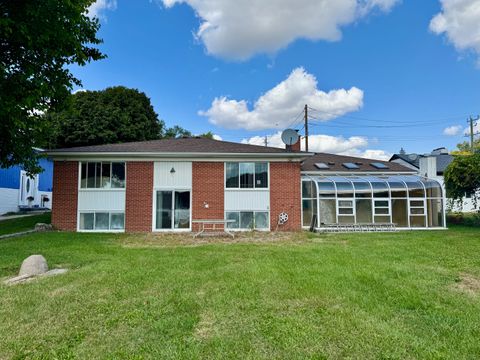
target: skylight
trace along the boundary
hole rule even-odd
[[[349,162],[350,163],[344,163],[342,164],[345,168],[350,169],[359,169],[359,166],[353,163]]]
[[[329,169],[329,166],[325,163],[315,163],[315,166],[319,169]]]
[[[374,162],[370,164],[372,166],[378,169],[389,169],[389,168],[386,164],[378,162]]]

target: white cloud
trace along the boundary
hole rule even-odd
[[[320,135],[309,135],[309,151],[314,152],[320,152],[337,154],[355,156],[380,160],[388,160],[392,155],[382,150],[365,149],[369,144],[368,139],[360,136],[354,136],[346,138],[340,136]],[[268,146],[283,148],[285,146],[281,139],[281,133],[280,131],[268,136],[267,135]],[[242,143],[256,145],[264,145],[265,138],[261,136],[255,136],[250,138],[242,140]],[[302,137],[302,150],[305,150],[305,141]]]
[[[88,9],[87,14],[90,18],[94,18],[95,17],[101,19],[105,19],[104,11],[110,10],[111,11],[115,10],[117,7],[117,0],[98,0],[92,4]]]
[[[208,117],[211,123],[225,128],[254,130],[267,129],[283,129],[291,125],[295,118],[306,104],[317,110],[315,114],[320,120],[325,121],[338,117],[350,112],[359,110],[363,105],[363,91],[355,87],[348,90],[343,89],[333,90],[326,92],[317,89],[317,81],[314,75],[308,73],[302,68],[297,68],[292,71],[288,78],[277,85],[258,98],[253,105],[253,109],[249,110],[247,100],[235,100],[224,97],[215,98],[209,110],[199,112],[200,115]]]
[[[219,140],[219,141],[223,140],[221,136],[216,134],[214,134],[213,137],[214,140]]]
[[[440,0],[442,7],[442,11],[433,17],[430,23],[430,30],[436,34],[445,34],[449,42],[453,44],[457,50],[463,51],[468,50],[472,50],[480,55],[480,28],[479,24],[480,16],[480,1],[476,0]]]
[[[302,38],[314,41],[318,40],[337,41],[342,38],[341,27],[352,23],[375,10],[387,12],[401,0],[260,0],[159,0],[168,8],[181,3],[185,3],[192,7],[202,22],[196,32],[196,37],[204,43],[208,53],[231,59],[246,59],[257,53],[273,53],[285,47],[296,39]]]
[[[453,125],[455,126],[450,126],[446,128],[443,130],[443,134],[449,136],[455,136],[461,133],[463,127],[460,125]]]

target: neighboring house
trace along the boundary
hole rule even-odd
[[[443,189],[445,189],[444,178],[444,172],[450,163],[453,161],[454,157],[448,153],[446,148],[442,147],[442,148],[435,149],[429,154],[420,155],[415,153],[409,154],[394,154],[389,161],[392,162],[397,163],[416,171],[419,175],[437,180],[441,185]],[[447,200],[447,206],[450,210],[468,212],[476,211],[472,199],[469,197],[465,197],[461,203],[450,201]]]
[[[401,228],[441,228],[445,226],[442,190],[438,182],[420,177],[413,171],[398,164],[336,155],[300,152],[298,145],[288,150],[220,141],[202,138],[182,138],[53,150],[48,153],[54,160],[54,201],[52,213],[52,223],[58,229],[74,231],[120,231],[135,232],[192,231],[198,225],[191,220],[212,219],[229,219],[234,221],[228,226],[234,230],[298,230],[309,227],[313,214],[317,215],[319,227],[339,223],[395,223]],[[285,223],[278,222],[281,214],[289,216]]]
[[[52,205],[52,190],[53,168],[53,161],[42,158],[39,163],[45,171],[30,178],[21,166],[14,166],[4,169],[0,169],[0,214],[11,212],[16,212],[20,210],[43,209],[50,209]]]

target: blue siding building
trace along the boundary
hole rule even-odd
[[[44,171],[33,177],[28,177],[22,167],[16,166],[4,169],[0,169],[0,214],[18,211],[21,209],[51,209],[53,180],[53,163],[50,159],[43,158],[38,162]]]

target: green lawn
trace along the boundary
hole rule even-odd
[[[40,233],[18,238],[0,241],[0,277],[14,276],[21,261],[31,254],[42,253],[53,267],[69,267],[67,274],[9,287],[0,284],[0,358],[86,359],[251,358],[324,358],[471,359],[480,358],[480,229],[456,228],[448,231],[403,232],[388,234],[313,235],[309,233],[285,235],[259,235],[260,239],[248,239],[248,234],[234,243],[194,243],[188,235],[163,237],[58,233]]]
[[[10,234],[30,230],[34,230],[35,224],[40,223],[45,223],[49,224],[51,221],[51,213],[44,213],[42,214],[28,216],[6,220],[0,221],[0,235]]]

